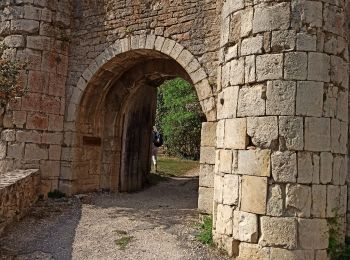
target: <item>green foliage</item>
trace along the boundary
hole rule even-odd
[[[134,238],[133,236],[124,236],[120,238],[115,240],[116,245],[118,246],[120,250],[125,250],[128,245]]]
[[[66,196],[66,194],[58,190],[53,190],[55,191],[51,191],[48,193],[48,197],[50,198],[59,199],[57,198],[62,198]]]
[[[329,240],[328,253],[331,260],[346,260],[350,259],[350,238],[345,238],[345,244],[342,240],[341,235],[341,225],[339,222],[339,218],[335,217],[335,218],[328,219],[329,233]]]
[[[199,159],[201,130],[201,124],[205,119],[203,114],[194,89],[189,83],[179,78],[173,80],[167,81],[159,88],[158,95],[156,125],[159,131],[163,133],[164,139],[164,145],[168,154],[175,156],[180,156],[186,158]]]
[[[3,105],[7,104],[10,101],[17,97],[23,96],[27,91],[27,87],[25,83],[20,80],[20,72],[26,69],[27,65],[26,63],[12,60],[5,58],[4,55],[5,52],[8,48],[4,45],[0,43],[0,103]]]
[[[196,236],[196,237],[201,243],[212,246],[213,245],[212,230],[212,226],[213,220],[211,216],[205,216],[203,219],[202,223],[198,224],[199,232]]]

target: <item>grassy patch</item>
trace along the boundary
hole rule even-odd
[[[188,171],[193,170],[198,167],[199,167],[199,162],[197,161],[187,160],[176,158],[169,157],[165,157],[161,156],[162,157],[158,157],[158,173],[161,175],[171,177],[182,176],[188,172]]]
[[[210,245],[211,246],[213,245],[212,230],[212,223],[213,221],[212,216],[205,216],[202,222],[197,225],[198,230],[199,228],[199,232],[196,236],[197,240],[206,245]]]
[[[134,238],[133,236],[124,236],[120,238],[115,240],[115,244],[117,245],[120,250],[125,250],[128,245]]]

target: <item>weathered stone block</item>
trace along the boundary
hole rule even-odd
[[[324,84],[321,82],[304,81],[302,82],[298,82],[297,90],[296,105],[296,111],[297,115],[309,116],[320,117],[322,116],[323,106]]]
[[[214,175],[214,201],[218,203],[223,203],[223,192],[224,180],[222,176],[220,175]]]
[[[242,211],[254,213],[259,214],[266,214],[267,192],[267,178],[263,177],[247,176],[242,176],[241,209]]]
[[[304,249],[327,249],[329,240],[328,235],[328,225],[326,219],[298,219],[298,230],[300,247]]]
[[[267,215],[272,216],[281,216],[283,215],[283,211],[284,199],[282,195],[282,190],[280,185],[269,185],[268,193],[267,208]]]
[[[223,204],[230,205],[237,205],[239,200],[239,193],[240,189],[239,188],[240,183],[239,176],[237,175],[233,175],[227,174],[224,176],[223,197]]]
[[[268,248],[264,248],[256,244],[244,243],[240,243],[239,246],[239,256],[235,259],[238,260],[248,260],[246,259],[255,260],[270,260],[270,255],[269,250]]]
[[[216,145],[216,135],[217,123],[213,122],[204,122],[203,124],[202,122],[201,139],[201,146],[208,146],[215,147]]]
[[[309,186],[303,185],[292,185],[288,184],[287,186],[286,195],[286,208],[289,214],[293,216],[304,217],[310,217],[311,207],[311,189]]]
[[[241,55],[243,55],[260,54],[262,53],[263,43],[263,38],[261,35],[257,35],[259,36],[247,38],[242,41],[241,46]]]
[[[13,129],[8,129],[1,131],[1,140],[8,142],[12,142],[16,140],[16,131]]]
[[[52,160],[60,160],[61,158],[61,146],[59,145],[50,145],[49,152],[49,159]]]
[[[253,19],[254,9],[252,8],[247,8],[243,10],[241,16],[241,37],[245,37],[249,35],[252,32],[253,28]]]
[[[233,211],[232,207],[220,204],[219,204],[217,208],[216,230],[217,233],[222,234],[228,235],[232,235],[232,225]]]
[[[318,118],[309,117],[305,118],[305,150],[322,152],[331,150],[331,146],[330,137],[331,136],[330,129],[330,119],[328,118]]]
[[[248,83],[252,83],[256,81],[256,67],[255,56],[253,55],[251,56],[247,56],[245,59],[245,82]]]
[[[213,209],[213,188],[203,187],[199,187],[198,196],[198,210],[203,213],[211,214]]]
[[[273,31],[272,34],[271,47],[273,51],[281,51],[285,50],[288,51],[293,50],[295,49],[295,45],[296,33],[294,30],[279,30],[277,31]]]
[[[322,152],[320,155],[320,164],[321,162],[320,171],[320,181],[322,184],[326,184],[331,183],[332,179],[333,171],[333,158],[332,153],[326,152]]]
[[[314,183],[318,184],[319,182],[320,161],[320,157],[316,154],[307,152],[298,152],[298,183],[303,183],[307,184],[310,183]]]
[[[312,250],[294,250],[292,251],[284,249],[276,248],[271,248],[270,255],[270,260],[314,260],[314,251]]]
[[[215,147],[201,147],[200,158],[200,163],[213,164],[215,164]]]
[[[280,141],[280,145],[285,145],[285,147],[289,150],[303,150],[304,144],[304,137],[303,118],[301,117],[295,117],[293,117],[283,116],[279,117],[279,129]]]
[[[255,176],[268,177],[271,175],[270,170],[271,172],[270,159],[270,154],[271,154],[270,150],[263,150],[257,149],[259,150],[242,150],[238,151],[238,165],[237,169],[234,169],[233,172],[242,175],[250,175]]]
[[[297,44],[296,46],[298,51],[316,51],[317,47],[317,39],[316,35],[311,35],[307,33],[303,32],[297,34]]]
[[[286,3],[281,3],[279,4],[275,4],[270,6],[266,5],[262,5],[255,8],[254,18],[253,23],[253,33],[257,33],[267,31],[288,29],[290,22],[290,6]]]
[[[225,120],[220,120],[217,124],[216,134],[216,138],[217,142],[216,144],[217,148],[224,148],[225,144]]]
[[[265,87],[262,85],[256,85],[251,87],[241,88],[239,91],[238,106],[238,110],[237,114],[239,117],[254,116],[260,116],[265,114],[265,101],[262,97],[264,92],[265,92]]]
[[[218,111],[218,119],[231,118],[235,118],[237,113],[237,104],[239,88],[238,86],[234,86],[232,87],[228,87],[224,89],[220,94],[219,92],[217,109]]]
[[[234,211],[233,216],[233,238],[240,241],[248,242],[253,243],[257,243],[258,239],[258,220],[257,215],[240,211]]]
[[[25,144],[23,143],[9,143],[7,147],[7,158],[16,159],[23,159],[24,155],[24,150]]]
[[[261,224],[260,222],[261,228],[261,237],[259,241],[259,245],[264,246],[282,247],[289,249],[295,249],[297,246],[297,221],[293,218],[287,218],[265,217],[260,218]]]
[[[284,78],[288,80],[306,80],[307,78],[307,53],[303,52],[294,52],[290,53],[286,53],[285,55],[284,67]]]
[[[239,60],[233,60],[230,62],[231,66],[230,71],[230,83],[231,85],[235,85],[244,84],[245,77],[244,72],[245,69],[244,64],[244,58],[240,58]]]
[[[47,160],[48,158],[48,149],[45,147],[40,146],[35,144],[26,144],[25,149],[25,157],[23,157],[27,160]]]
[[[266,94],[267,98],[266,105],[266,115],[295,115],[295,100],[296,86],[295,82],[289,81],[269,81],[267,84],[267,90]]]
[[[223,173],[231,173],[232,171],[232,167],[233,157],[232,150],[220,150],[220,156],[219,171]]]
[[[325,218],[326,216],[327,188],[327,186],[325,185],[312,185],[312,202],[311,215],[314,217],[321,218]]]
[[[277,117],[271,116],[269,117],[256,117],[248,118],[247,123],[247,131],[248,135],[252,138],[252,141],[254,145],[260,148],[272,148],[277,145],[278,141],[278,122]]]
[[[308,80],[310,80],[328,82],[330,81],[330,56],[327,55],[322,53],[311,52],[309,53],[308,62]]]
[[[41,176],[45,179],[54,179],[59,177],[60,171],[60,162],[58,161],[42,161],[40,165]]]
[[[341,91],[338,92],[337,109],[337,119],[338,119],[344,122],[348,122],[348,101],[349,100],[347,92]]]
[[[272,153],[271,159],[272,163],[272,175],[276,183],[277,182],[287,183],[290,182],[296,182],[297,174],[297,157],[295,152],[289,152],[291,151],[282,152],[279,151]]]
[[[11,23],[11,30],[14,32],[19,34],[24,33],[24,34],[29,33],[37,33],[39,30],[39,23],[38,21],[23,19],[19,19],[15,20],[12,20]]]
[[[340,186],[328,185],[327,186],[327,205],[326,214],[328,218],[331,218],[337,216],[339,212],[340,200]]]
[[[238,118],[236,119],[227,119],[225,122],[225,148],[236,149],[246,149],[247,143],[248,145],[247,132],[247,123],[245,118]]]
[[[271,80],[281,79],[283,75],[283,55],[281,54],[266,54],[264,55],[260,55],[256,57],[256,69],[257,79],[258,81]]]

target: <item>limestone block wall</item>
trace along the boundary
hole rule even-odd
[[[22,79],[29,89],[29,93],[25,97],[17,99],[16,102],[11,103],[0,122],[3,128],[1,132],[0,155],[0,174],[16,168],[40,168],[42,175],[42,193],[46,195],[49,190],[57,189],[60,169],[61,149],[63,138],[63,121],[65,110],[65,85],[68,72],[68,42],[71,29],[71,4],[69,0],[53,1],[30,1],[0,1],[0,40],[11,49],[5,54],[15,59],[28,62],[28,70],[22,73]]]
[[[0,235],[4,229],[14,221],[18,220],[26,214],[30,208],[37,200],[39,196],[40,182],[40,174],[39,170],[17,170],[0,175]]]
[[[344,1],[295,1],[272,1],[228,0],[223,3],[221,37],[218,99],[217,148],[216,152],[214,186],[214,231],[216,243],[240,259],[326,259],[328,243],[328,219],[336,217],[344,228],[347,202],[347,187],[345,183],[347,175],[348,102],[349,68],[348,41],[345,26]]]
[[[74,9],[74,28],[71,38],[69,65],[69,73],[67,83],[64,146],[62,151],[61,178],[60,188],[70,191],[71,183],[82,176],[77,170],[79,161],[75,156],[80,150],[82,139],[76,138],[78,129],[88,129],[91,135],[96,135],[92,130],[90,122],[78,122],[78,112],[81,106],[77,97],[76,85],[81,88],[80,79],[89,77],[86,84],[95,84],[97,88],[104,88],[101,83],[93,83],[93,77],[84,73],[89,67],[95,75],[104,66],[103,62],[98,62],[98,68],[91,66],[97,60],[106,62],[113,59],[107,52],[108,59],[100,58],[111,46],[115,46],[120,40],[123,44],[123,53],[135,49],[151,49],[162,52],[178,61],[183,60],[180,66],[191,67],[188,73],[194,72],[200,67],[204,70],[213,89],[210,93],[215,92],[216,70],[218,58],[217,53],[220,30],[219,25],[220,1],[190,1],[186,0],[168,1],[114,1],[73,1]],[[215,127],[209,127],[212,123],[207,123],[203,130],[203,135],[208,136],[210,140],[203,140],[202,159],[202,172],[200,180],[200,194],[199,207],[202,211],[211,212],[212,208],[213,182],[213,170],[215,161]],[[204,109],[211,112],[208,121],[216,122],[215,102],[211,94],[211,98],[202,102]],[[139,56],[131,53],[129,57],[122,60],[126,69],[127,63],[141,61]],[[113,70],[108,65],[109,75],[120,75],[122,66]],[[102,187],[97,178],[97,182],[90,182],[90,188]],[[184,50],[183,55],[172,55],[172,47],[175,52]],[[100,98],[100,91],[96,96],[96,100]],[[205,87],[201,92],[207,95]],[[202,94],[198,92],[200,99]]]

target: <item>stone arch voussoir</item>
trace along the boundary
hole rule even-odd
[[[206,116],[208,121],[216,121],[216,104],[212,87],[209,82],[207,73],[198,60],[192,53],[180,44],[173,40],[152,34],[142,35],[130,36],[116,41],[103,51],[100,55],[95,58],[85,70],[72,90],[72,94],[69,100],[66,116],[66,122],[74,122],[77,117],[77,109],[80,103],[85,90],[93,76],[108,62],[119,55],[130,51],[145,50],[155,50],[170,57],[183,67],[183,68],[188,74],[196,91],[203,110]]]

